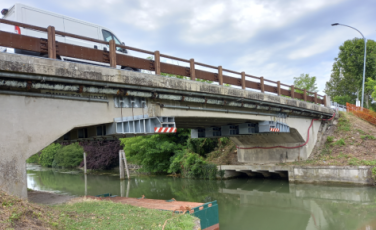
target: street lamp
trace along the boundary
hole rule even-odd
[[[357,29],[353,27],[346,25],[338,23],[335,23],[330,25],[335,26],[341,25],[339,26],[345,26],[353,29],[359,32],[362,36],[364,40],[365,45],[364,54],[364,63],[363,76],[362,93],[362,97],[361,106],[363,109],[364,103],[364,89],[365,79],[366,63],[366,47],[367,41],[363,34]]]

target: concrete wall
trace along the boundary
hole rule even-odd
[[[28,97],[22,96],[0,95],[0,162],[0,188],[12,194],[23,198],[27,198],[26,171],[25,165],[27,158],[41,150],[75,127],[81,127],[112,122],[114,117],[120,117],[120,109],[115,108],[113,104],[113,99],[109,97],[109,103],[86,102],[67,100]],[[123,116],[131,116],[131,109],[123,109]],[[142,109],[134,109],[134,114],[138,115],[142,114]]]
[[[311,123],[311,119],[297,118],[288,118],[287,123],[290,127],[290,133],[273,133],[231,137],[231,140],[235,142],[239,148],[265,147],[281,146],[292,147],[299,146],[307,141],[308,128]],[[238,149],[237,155],[239,162],[252,163],[273,163],[292,162],[301,159],[305,160],[309,157],[313,150],[317,140],[317,135],[321,125],[321,121],[314,121],[310,130],[308,143],[303,147],[291,149],[278,148],[270,149]]]

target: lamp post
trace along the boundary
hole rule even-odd
[[[359,32],[362,36],[364,40],[365,45],[364,52],[364,60],[363,77],[362,91],[362,95],[361,108],[363,108],[364,104],[364,89],[365,79],[366,63],[366,47],[367,41],[363,34],[357,29],[353,27],[346,25],[338,23],[335,23],[330,25],[335,26],[341,25],[339,26],[345,26],[353,29]]]

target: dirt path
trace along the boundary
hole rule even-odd
[[[63,195],[52,193],[39,191],[29,190],[28,193],[28,200],[29,202],[43,204],[52,205],[65,203],[75,197],[71,196]]]

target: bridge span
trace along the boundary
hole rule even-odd
[[[283,120],[290,126],[290,133],[270,133],[247,135],[234,135],[230,138],[240,147],[266,147],[278,145],[295,146],[308,142],[304,147],[292,149],[238,149],[238,158],[239,162],[270,162],[291,161],[308,158],[320,136],[320,132],[327,127],[326,122],[319,120],[313,121],[309,141],[307,137],[307,132],[313,118],[330,118],[334,111],[328,107],[286,97],[230,87],[149,74],[43,58],[4,53],[0,53],[0,137],[1,141],[0,150],[0,186],[8,192],[21,197],[27,197],[25,160],[54,141],[77,141],[126,137],[137,135],[154,134],[154,130],[140,132],[132,130],[126,131],[115,127],[120,123],[124,125],[126,120],[159,119],[167,118],[166,122],[160,121],[169,127],[186,128],[202,128],[273,120],[279,113],[288,116]]]

